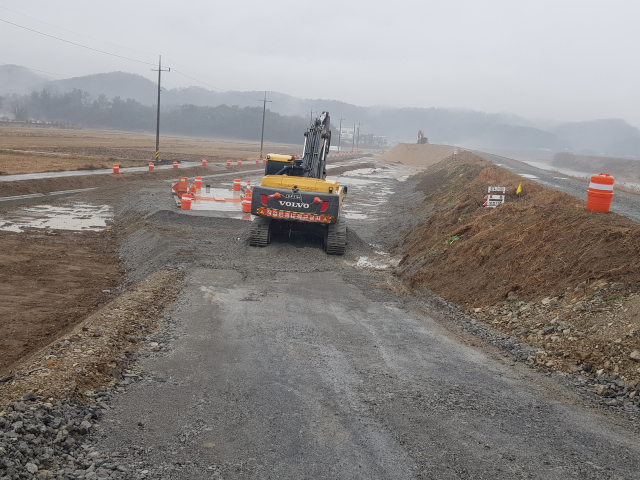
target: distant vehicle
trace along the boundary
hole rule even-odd
[[[423,132],[421,131],[423,130],[419,130],[418,133],[418,139],[417,144],[429,144],[429,141],[427,137],[425,137]]]

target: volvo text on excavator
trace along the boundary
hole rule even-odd
[[[265,174],[260,184],[253,189],[251,205],[251,213],[257,216],[252,223],[249,242],[251,246],[265,247],[270,243],[272,234],[275,229],[297,230],[302,227],[308,230],[314,230],[323,235],[325,252],[329,254],[344,255],[346,244],[346,226],[340,217],[343,200],[347,192],[347,187],[326,179],[326,162],[331,140],[330,117],[328,112],[322,112],[305,133],[302,156],[273,154],[267,155]]]

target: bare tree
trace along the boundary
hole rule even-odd
[[[14,116],[14,120],[19,121],[27,121],[27,108],[25,103],[18,101],[12,101],[10,104],[10,110]]]

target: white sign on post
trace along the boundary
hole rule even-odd
[[[495,208],[499,205],[503,204],[505,201],[506,187],[488,186],[488,194],[483,198],[487,201],[482,205],[487,208]],[[498,194],[492,194],[492,192],[501,192]]]
[[[484,197],[486,199],[484,200],[500,201],[504,203],[505,196],[503,195],[488,195]]]

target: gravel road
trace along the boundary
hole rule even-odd
[[[486,349],[468,345],[428,315],[418,313],[410,298],[397,295],[387,286],[392,278],[382,267],[394,262],[384,251],[411,217],[406,214],[422,197],[412,191],[412,181],[399,181],[405,167],[397,167],[352,172],[341,178],[351,184],[346,208],[351,214],[348,252],[344,258],[324,255],[320,240],[298,235],[276,237],[267,249],[247,247],[248,222],[216,216],[183,215],[155,202],[146,227],[130,237],[121,252],[133,274],[165,266],[186,272],[183,294],[175,304],[168,329],[149,339],[158,342],[163,350],[140,363],[142,380],[132,383],[128,378],[103,418],[96,448],[106,456],[114,478],[256,478],[469,479],[520,478],[565,479],[638,478],[640,441],[627,421],[607,417],[585,407],[579,397],[561,385]]]
[[[508,169],[514,173],[541,184],[564,192],[579,198],[586,200],[587,196],[588,182],[577,180],[568,177],[560,173],[541,169],[520,161],[513,159],[479,151],[471,151],[488,161],[500,166]],[[640,196],[615,190],[614,185],[614,197],[611,206],[611,211],[627,217],[637,222],[640,222]],[[592,172],[596,174],[600,172]]]

